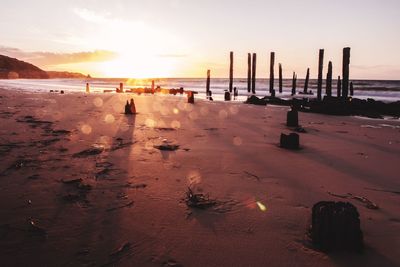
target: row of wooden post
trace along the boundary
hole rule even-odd
[[[338,76],[337,93],[337,97],[342,97],[347,98],[349,94],[349,88],[350,90],[350,95],[353,95],[353,85],[351,81],[349,85],[349,81],[350,47],[345,47],[343,51],[342,81],[340,76]],[[248,53],[247,76],[247,89],[248,93],[255,94],[256,86],[256,67],[257,57],[256,53]],[[318,73],[317,86],[317,99],[322,100],[323,65],[324,59],[324,49],[320,49],[319,52]],[[275,77],[274,73],[275,63],[275,52],[271,52],[270,57],[270,68],[269,91],[271,95],[275,95],[274,82]],[[328,66],[328,70],[326,78],[326,95],[330,97],[332,94],[332,62],[329,60]],[[229,84],[229,92],[232,93],[233,87],[233,76],[234,54],[231,50],[230,55]],[[283,88],[282,65],[283,64],[279,63],[279,93],[282,93]],[[308,94],[308,89],[310,74],[310,70],[308,67],[305,81],[303,94]],[[210,70],[207,70],[207,76],[206,91],[207,97],[210,93]],[[295,95],[296,91],[297,74],[293,73],[292,90],[292,95]]]

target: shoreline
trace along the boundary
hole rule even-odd
[[[66,93],[62,94],[16,92],[0,89],[0,153],[2,157],[0,187],[0,241],[1,257],[6,266],[26,265],[75,266],[81,265],[160,266],[262,266],[267,263],[274,266],[399,266],[399,236],[394,234],[400,230],[399,199],[400,184],[395,160],[400,154],[399,122],[390,122],[396,127],[364,128],[365,121],[355,117],[300,113],[299,122],[307,132],[300,134],[301,151],[288,151],[278,147],[280,133],[292,131],[285,124],[288,106],[258,106],[196,99],[194,105],[186,104],[186,98],[154,95]],[[363,254],[334,253],[326,254],[313,249],[305,236],[309,227],[312,205],[321,200],[344,201],[328,192],[340,195],[349,193],[365,197],[378,205],[378,210],[370,210],[360,201],[348,199],[359,211],[366,249]],[[217,207],[205,210],[196,210],[186,206],[184,199],[188,186],[217,200]],[[122,115],[126,99],[135,98],[137,116]],[[155,147],[165,144],[180,145],[176,151],[161,151]],[[29,226],[29,220],[46,232],[45,237]],[[378,127],[384,120],[370,120],[367,125]]]

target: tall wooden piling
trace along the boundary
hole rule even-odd
[[[348,97],[349,85],[349,73],[350,55],[350,47],[346,47],[344,48],[343,49],[343,57],[342,76],[342,96],[346,98]]]
[[[282,70],[282,66],[280,62],[279,64],[279,93],[282,93],[283,87],[283,83]]]
[[[353,96],[354,94],[353,82],[350,82],[350,96]]]
[[[232,50],[230,53],[230,62],[229,79],[229,92],[232,93],[233,85],[233,63],[234,57],[233,59],[234,55]]]
[[[333,96],[332,95],[332,63],[330,60],[328,64],[328,69],[326,81],[326,95],[329,97]]]
[[[341,92],[342,88],[340,87],[342,87],[341,78],[342,77],[338,76],[337,87],[337,97],[341,97]]]
[[[269,91],[271,95],[274,90],[274,71],[275,57],[275,53],[273,52],[271,52],[270,57],[270,74],[269,85],[270,83],[269,90]]]
[[[210,70],[207,70],[207,74],[206,87],[206,95],[207,99],[209,98],[210,94]]]
[[[292,85],[292,90],[291,94],[293,97],[296,93],[296,88],[297,76],[295,72],[293,72]]]
[[[119,92],[121,93],[125,92],[123,90],[123,83],[120,83],[119,86]]]
[[[248,63],[247,78],[247,90],[249,94],[251,91],[251,53],[248,53]]]
[[[155,83],[153,79],[152,82],[151,89],[153,93],[155,89]]]
[[[256,56],[257,58],[256,53],[253,53],[252,58],[252,94],[255,94],[256,93],[255,88],[256,90]]]
[[[319,57],[318,72],[318,76],[317,93],[317,97],[318,101],[321,101],[322,99],[322,83],[323,69],[323,65],[324,49],[320,49],[319,52]]]
[[[309,80],[310,70],[311,69],[307,68],[307,72],[305,80],[304,88],[303,92],[305,93],[303,94],[307,94],[308,90]]]

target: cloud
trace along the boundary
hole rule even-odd
[[[159,54],[158,57],[165,58],[183,58],[189,56],[185,54]]]
[[[66,53],[40,52],[30,52],[21,50],[17,48],[6,47],[0,46],[0,54],[12,57],[43,67],[65,64],[79,63],[86,62],[99,62],[108,61],[113,59],[117,57],[117,53],[111,51],[103,50],[98,50],[86,52]]]

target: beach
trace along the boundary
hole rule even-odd
[[[400,179],[400,121],[299,113],[299,122],[307,133],[299,133],[301,150],[291,151],[279,147],[280,134],[292,132],[285,124],[288,107],[246,105],[239,102],[213,102],[197,99],[194,104],[188,104],[185,97],[160,95],[106,94],[27,92],[0,89],[0,257],[3,266],[400,266]],[[312,206],[320,200],[349,201],[359,210],[365,246],[364,253],[324,253],[313,248],[307,234],[310,224]],[[188,207],[184,201],[189,187],[215,201],[215,206],[202,210]],[[138,114],[128,116],[123,113],[125,103],[133,97]],[[170,145],[177,149],[170,151],[160,150],[160,145]],[[376,204],[377,209],[371,209],[362,198]]]

